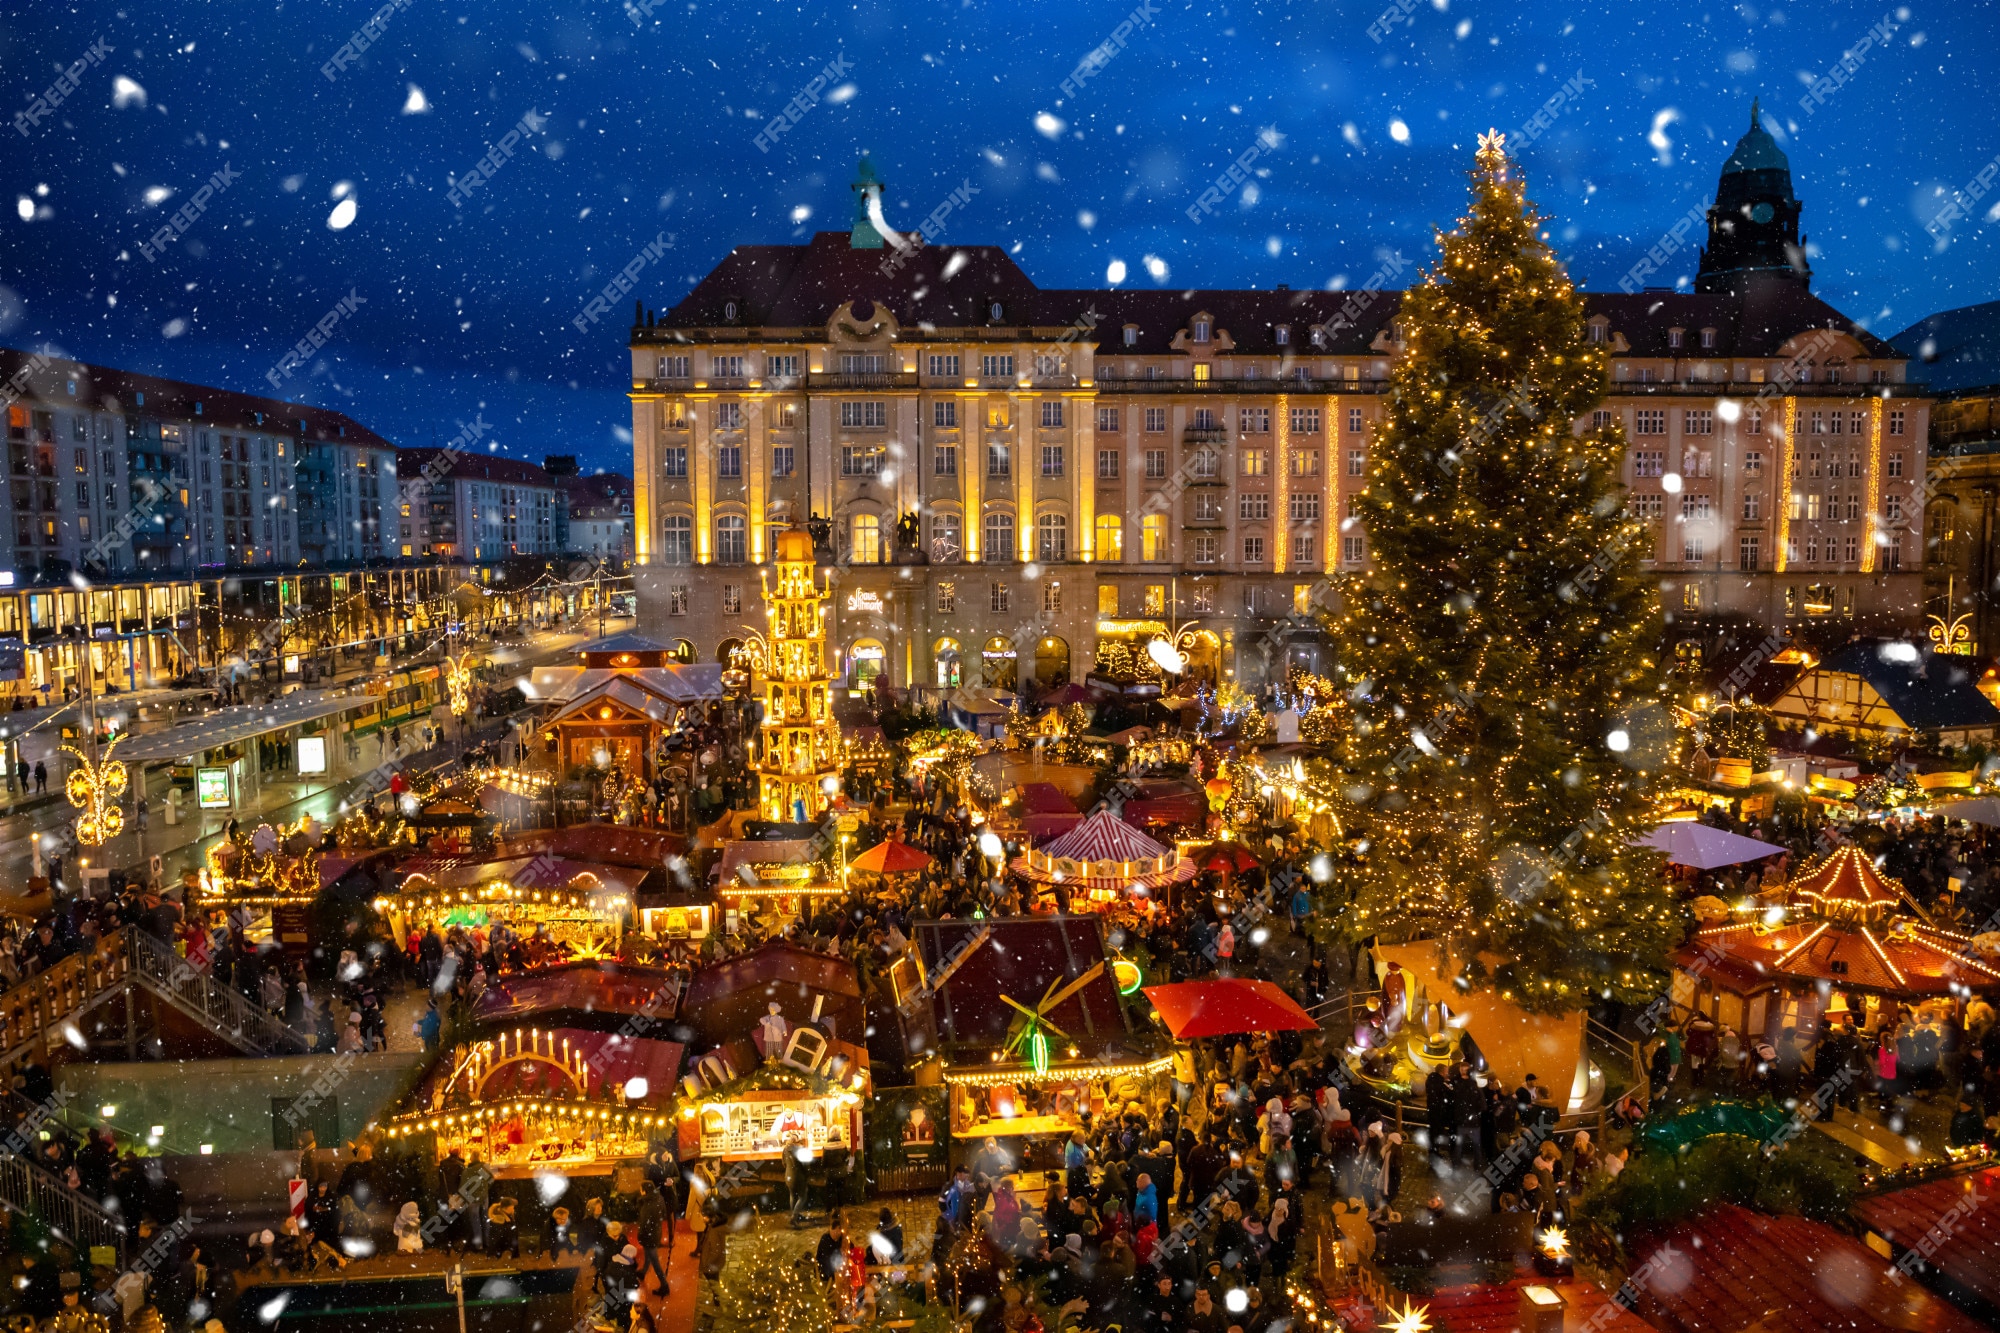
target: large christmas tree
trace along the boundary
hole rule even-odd
[[[1664,952],[1678,940],[1679,916],[1653,856],[1626,845],[1645,827],[1648,779],[1668,758],[1657,590],[1638,568],[1651,539],[1626,510],[1620,478],[1625,436],[1616,422],[1592,429],[1591,413],[1606,393],[1608,348],[1587,340],[1584,306],[1550,247],[1498,134],[1480,138],[1468,214],[1440,240],[1441,259],[1403,299],[1399,319],[1407,353],[1398,361],[1357,510],[1372,545],[1372,570],[1345,583],[1341,611],[1329,619],[1354,716],[1344,755],[1348,830],[1367,840],[1346,929],[1386,940],[1445,939],[1466,971],[1533,1009],[1571,1009],[1596,996],[1644,999],[1658,992]]]

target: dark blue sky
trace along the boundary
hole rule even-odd
[[[483,410],[507,453],[580,452],[589,465],[629,470],[623,339],[629,307],[581,335],[571,321],[611,275],[664,230],[675,246],[640,282],[649,302],[670,306],[735,243],[784,241],[848,224],[855,155],[868,148],[889,184],[889,220],[909,229],[964,180],[981,192],[949,221],[945,241],[1000,243],[1044,286],[1096,286],[1120,260],[1128,283],[1216,286],[1361,285],[1391,247],[1428,262],[1431,228],[1457,215],[1476,131],[1520,126],[1567,84],[1577,89],[1522,157],[1571,270],[1585,286],[1610,287],[1677,217],[1703,200],[1758,95],[1790,159],[1814,252],[1815,290],[1884,335],[1936,310],[1992,299],[1999,267],[1991,194],[1937,244],[1924,225],[2000,151],[1991,71],[2000,43],[1995,4],[1531,4],[1420,0],[1377,42],[1387,4],[1159,2],[1114,60],[1070,97],[1058,85],[1133,9],[1133,0],[823,5],[577,0],[555,7],[512,0],[406,0],[363,56],[331,81],[320,71],[380,3],[7,3],[0,29],[0,78],[12,117],[102,39],[109,51],[39,126],[0,129],[0,341],[255,392],[285,350],[350,291],[365,299],[288,388],[292,396],[343,409],[403,444],[422,445]],[[1283,137],[1258,179],[1197,227],[1184,214],[1208,182],[1270,126]],[[453,181],[531,109],[547,124],[463,207],[448,200]],[[841,56],[852,66],[768,153],[755,136],[818,71]],[[153,262],[139,248],[225,163],[241,175]],[[1798,99],[1882,23],[1895,29],[1809,117]],[[353,203],[349,226],[327,225],[341,203]]]

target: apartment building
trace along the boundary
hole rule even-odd
[[[566,535],[561,550],[623,568],[633,557],[633,491],[631,479],[620,474],[601,472],[588,476],[572,476],[560,479],[567,514]]]
[[[469,561],[497,560],[510,555],[558,554],[555,518],[560,496],[553,479],[541,468],[517,459],[445,449],[406,449],[398,452],[397,524],[399,555],[432,556]]]
[[[396,448],[371,434],[368,440],[335,438],[303,440],[298,468],[299,525],[301,556],[316,565],[349,564],[388,559],[400,554]]]
[[[1368,540],[1353,512],[1400,340],[1394,291],[1312,291],[1041,290],[998,246],[925,246],[920,236],[885,238],[867,220],[867,196],[884,187],[864,174],[853,229],[794,245],[737,247],[668,313],[643,312],[631,333],[636,579],[643,631],[694,659],[717,660],[762,624],[758,575],[783,527],[810,524],[839,585],[828,629],[838,671],[854,686],[883,673],[898,686],[1079,680],[1097,664],[1166,636],[1200,677],[1265,681],[1288,659],[1323,668],[1313,616],[1331,577],[1367,568]],[[1652,561],[1667,607],[1686,618],[1739,614],[1776,629],[1809,617],[1915,618],[1922,590],[1918,535],[1929,397],[1905,378],[1906,358],[1814,296],[1797,240],[1798,207],[1782,152],[1755,120],[1725,167],[1695,290],[1587,294],[1590,335],[1613,355],[1611,396],[1580,431],[1620,418],[1631,444],[1625,475],[1634,512],[1652,521]]]
[[[297,466],[308,443],[344,439],[360,445],[389,446],[341,413],[27,352],[0,349],[0,402],[8,453],[0,504],[11,516],[7,569],[16,581],[63,581],[72,571],[143,575],[295,564],[299,559]]]

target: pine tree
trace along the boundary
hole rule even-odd
[[[1358,509],[1372,543],[1372,570],[1344,583],[1341,610],[1328,619],[1354,717],[1344,748],[1346,828],[1368,842],[1346,928],[1351,935],[1448,940],[1459,965],[1529,1008],[1565,1010],[1603,993],[1638,1000],[1657,992],[1665,952],[1678,938],[1679,916],[1653,856],[1627,847],[1645,827],[1647,777],[1666,762],[1670,730],[1657,651],[1662,623],[1656,588],[1640,573],[1648,532],[1627,514],[1620,478],[1625,439],[1619,425],[1580,430],[1607,390],[1607,348],[1587,341],[1584,306],[1550,247],[1498,134],[1480,138],[1468,215],[1440,239],[1440,260],[1403,299],[1398,322],[1406,353],[1397,363]]]

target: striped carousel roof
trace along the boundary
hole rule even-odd
[[[1905,908],[1927,920],[1921,908],[1898,881],[1885,876],[1859,847],[1847,844],[1802,868],[1789,882],[1788,888],[1792,903],[1826,914],[1846,914],[1841,910],[1871,917]]]
[[[1042,854],[1052,860],[1135,862],[1156,860],[1169,854],[1167,848],[1125,822],[1109,809],[1101,809],[1088,817],[1075,828],[1045,845],[1041,850]]]

